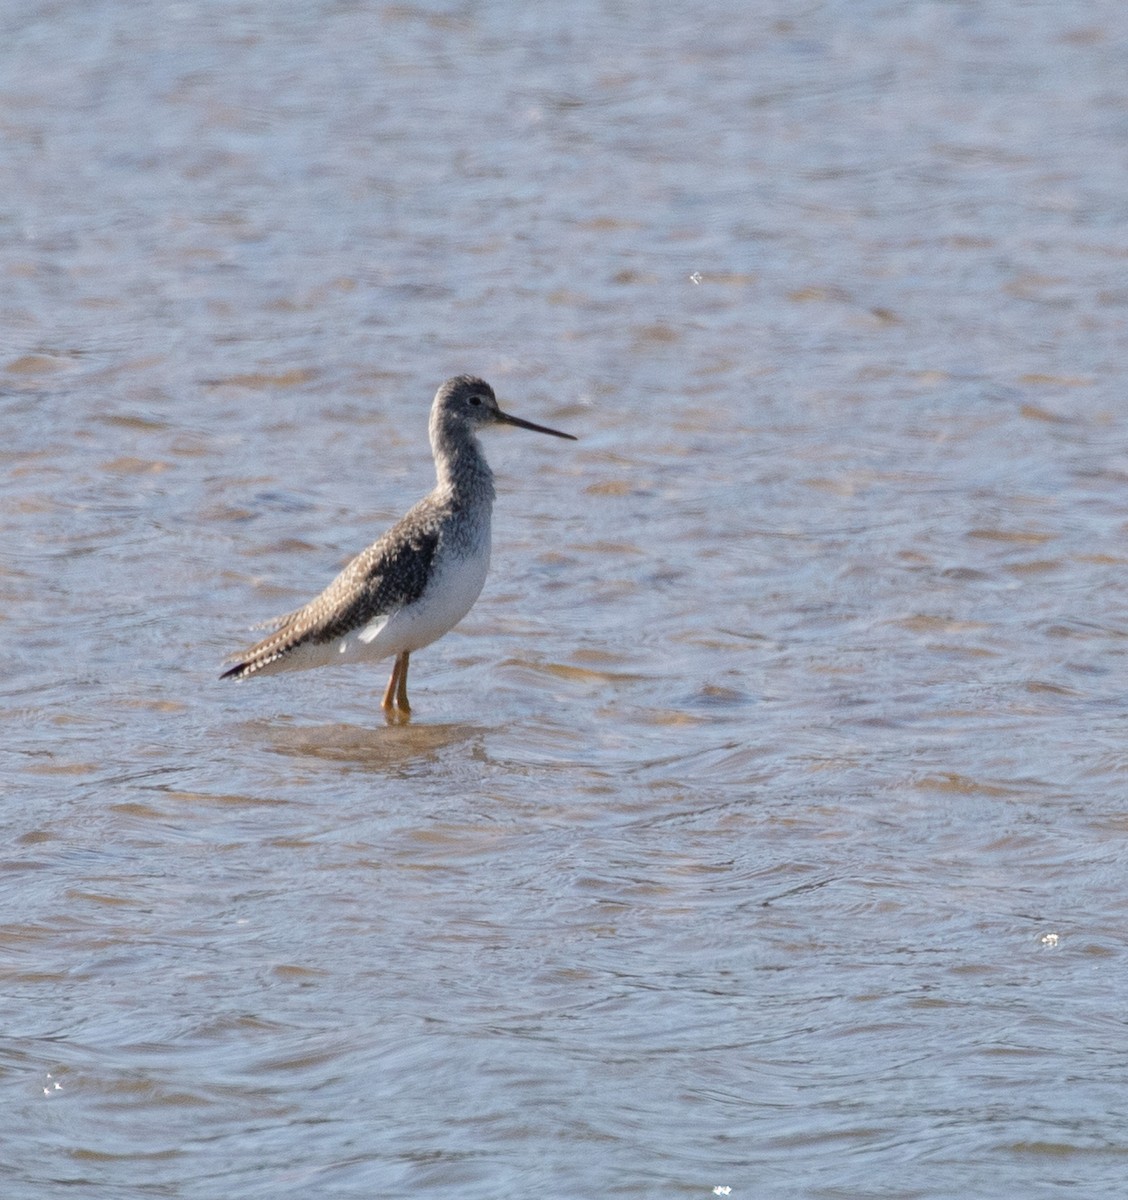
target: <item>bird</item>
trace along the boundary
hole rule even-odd
[[[235,680],[342,663],[395,660],[381,704],[386,714],[410,713],[407,684],[410,655],[448,633],[469,611],[481,593],[489,565],[494,478],[476,435],[491,426],[508,425],[574,441],[576,436],[513,416],[501,410],[492,386],[474,375],[459,375],[446,380],[436,392],[429,416],[429,437],[437,477],[435,487],[369,547],[354,557],[324,590],[305,605],[264,625],[272,631],[256,644],[227,658],[234,663],[219,678]]]

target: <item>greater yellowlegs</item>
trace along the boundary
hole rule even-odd
[[[355,557],[320,595],[301,608],[269,623],[274,632],[250,648],[231,657],[239,660],[220,677],[242,679],[254,675],[309,669],[335,663],[370,662],[396,656],[382,704],[385,710],[410,711],[407,693],[408,656],[443,636],[465,616],[481,593],[490,558],[492,505],[495,498],[493,475],[475,435],[483,428],[502,423],[573,440],[574,436],[506,414],[500,409],[492,388],[480,378],[464,375],[448,379],[437,391],[430,414],[429,434],[437,477],[436,487],[372,545]]]

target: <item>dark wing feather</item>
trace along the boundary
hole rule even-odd
[[[416,529],[404,537],[383,539],[357,557],[320,596],[296,614],[286,627],[292,631],[305,625],[298,640],[331,641],[379,616],[391,613],[417,601],[425,589],[439,538],[437,530]]]
[[[247,677],[307,642],[321,643],[332,641],[382,615],[389,614],[418,600],[426,587],[439,540],[439,523],[423,501],[374,544],[353,559],[319,596],[281,620],[275,632],[236,656],[240,661],[223,673],[220,678]]]

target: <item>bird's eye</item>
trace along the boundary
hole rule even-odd
[[[482,399],[479,395],[475,395],[470,397],[469,402],[471,405],[476,407],[481,405]]]

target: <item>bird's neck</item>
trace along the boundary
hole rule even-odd
[[[450,492],[455,500],[466,506],[491,505],[495,497],[494,476],[475,438],[447,438],[439,431],[432,439],[438,486]]]

